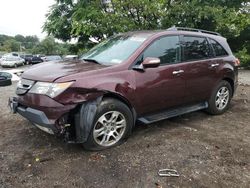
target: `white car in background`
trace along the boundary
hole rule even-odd
[[[23,66],[25,64],[25,60],[20,57],[14,56],[5,56],[7,57],[3,57],[0,61],[2,67],[14,67]]]

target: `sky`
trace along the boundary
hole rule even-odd
[[[12,36],[15,36],[16,34],[20,34],[25,36],[30,35],[36,35],[41,39],[45,37],[47,33],[42,33],[42,27],[45,21],[45,16],[48,11],[49,11],[49,7],[54,4],[55,0],[0,0],[0,34],[4,34]]]

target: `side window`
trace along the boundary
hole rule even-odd
[[[203,37],[185,36],[184,37],[184,43],[183,47],[184,53],[184,61],[199,60],[209,58],[211,55],[211,50],[209,45],[207,39]]]
[[[212,39],[209,39],[210,42],[215,52],[215,56],[217,57],[220,56],[224,56],[228,55],[228,54],[224,48],[216,41]]]
[[[176,63],[180,61],[179,56],[180,58],[180,46],[179,37],[177,36],[165,36],[167,37],[163,37],[153,42],[144,52],[142,58],[142,60],[146,58],[147,57],[156,57],[160,59],[161,60],[161,64],[165,64]]]

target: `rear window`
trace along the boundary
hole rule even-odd
[[[216,41],[212,39],[209,39],[210,42],[214,50],[215,54],[216,57],[223,56],[229,55],[228,54],[224,48]]]
[[[205,59],[211,57],[211,52],[209,44],[206,38],[202,37],[186,36],[184,36],[184,40],[185,42],[183,46],[184,54],[184,61],[198,60]]]

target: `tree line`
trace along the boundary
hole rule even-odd
[[[30,54],[37,54],[52,55],[56,55],[56,54],[60,55],[64,55],[72,53],[76,53],[75,48],[73,44],[64,43],[60,43],[56,42],[54,38],[50,36],[47,37],[41,41],[39,39],[37,36],[29,36],[17,35],[13,37],[11,36],[4,35],[0,35],[0,52],[4,53],[15,52]]]
[[[166,29],[174,25],[174,26],[197,28],[218,32],[227,38],[232,49],[241,60],[244,65],[250,64],[250,5],[249,0],[121,0],[55,0],[55,4],[51,8],[47,15],[47,19],[43,27],[44,31],[58,39],[68,41],[74,38],[78,40],[75,50],[81,51],[94,45],[89,39],[93,38],[99,41],[116,33],[137,30],[145,30]]]

